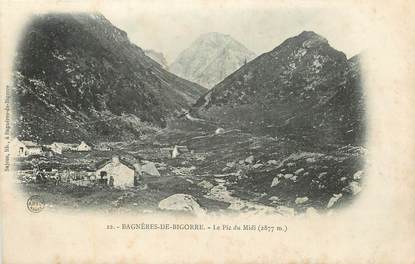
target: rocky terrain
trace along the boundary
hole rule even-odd
[[[313,32],[304,31],[297,36],[288,39],[270,52],[265,53],[243,66],[213,88],[198,100],[193,110],[193,114],[208,120],[219,122],[223,126],[245,129],[275,136],[288,135],[299,140],[328,144],[341,142],[345,144],[361,141],[364,121],[363,96],[360,81],[360,70],[358,57],[348,60],[345,54],[332,48],[326,39]]]
[[[155,51],[156,50],[149,49],[145,49],[147,50],[144,50],[145,55],[146,55],[155,61],[163,67],[164,69],[169,70],[168,63],[163,53]]]
[[[207,88],[211,88],[243,65],[251,60],[255,57],[254,53],[235,40],[229,35],[213,32],[202,35],[178,56],[178,57],[170,66],[170,70],[174,73],[186,79],[197,83]]]
[[[17,111],[14,126],[19,137],[36,141],[117,140],[132,139],[144,133],[154,132],[165,126],[167,120],[177,115],[196,101],[206,91],[203,87],[180,78],[162,68],[162,66],[147,56],[141,48],[130,42],[125,32],[115,27],[101,14],[51,14],[34,16],[22,36],[20,47],[18,47],[15,66],[15,84],[12,91]]]
[[[20,174],[18,178],[24,191],[29,194],[40,194],[44,198],[49,210],[69,209],[74,210],[97,210],[108,212],[166,213],[179,211],[194,214],[236,214],[272,214],[287,215],[324,213],[329,210],[348,206],[360,193],[363,187],[362,180],[365,176],[363,171],[366,151],[363,147],[351,146],[305,146],[287,138],[276,139],[269,136],[261,136],[236,130],[225,130],[221,133],[216,133],[216,126],[198,121],[182,120],[170,125],[170,128],[142,139],[128,142],[114,142],[111,146],[111,151],[96,151],[80,153],[66,153],[50,158],[36,157],[19,161]],[[122,189],[91,185],[79,186],[73,183],[49,184],[36,184],[30,171],[36,163],[43,167],[54,167],[58,172],[72,167],[74,176],[79,171],[103,159],[109,158],[115,153],[129,159],[149,160],[153,162],[162,176],[142,179],[142,187]],[[189,147],[189,152],[172,159],[169,155],[163,155],[160,149],[171,147],[177,144]]]
[[[111,213],[116,212],[162,213],[179,211],[199,215],[222,213],[271,214],[291,215],[319,213],[348,205],[362,191],[366,153],[364,146],[365,128],[364,91],[361,84],[360,55],[347,59],[345,54],[332,48],[326,39],[313,32],[306,31],[285,41],[274,49],[248,62],[247,55],[252,54],[228,36],[216,33],[203,36],[185,52],[175,67],[189,66],[184,72],[200,79],[193,80],[208,86],[219,81],[210,91],[198,85],[166,71],[161,63],[148,57],[161,58],[159,54],[147,53],[130,42],[124,32],[116,28],[102,16],[97,14],[55,15],[36,16],[29,25],[17,54],[13,92],[16,106],[15,128],[19,138],[39,142],[57,141],[66,142],[88,141],[92,148],[86,151],[70,150],[59,153],[46,152],[14,160],[17,170],[17,181],[27,195],[40,194],[45,201],[47,210],[69,209],[74,210],[95,209]],[[142,176],[138,185],[120,188],[100,183],[95,176],[97,165],[115,156],[134,163],[152,164],[158,176]],[[37,179],[36,173],[45,168],[45,179]],[[173,155],[177,145],[188,151]],[[224,73],[232,67],[234,72]]]

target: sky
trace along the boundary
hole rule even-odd
[[[146,6],[126,5],[115,9],[111,7],[103,8],[101,11],[105,17],[122,30],[126,31],[131,41],[144,49],[152,49],[163,53],[169,63],[172,63],[174,59],[196,39],[202,34],[210,32],[217,32],[230,35],[258,55],[271,50],[288,38],[297,35],[305,30],[311,30],[325,37],[333,47],[345,53],[349,58],[365,49],[365,39],[368,34],[366,27],[361,21],[358,13],[346,8],[316,8],[311,6],[302,8],[257,6],[223,6],[219,5],[209,6],[192,6],[176,5],[160,7],[148,5]]]

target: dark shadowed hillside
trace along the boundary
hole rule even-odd
[[[313,32],[305,31],[297,36],[288,39],[271,51],[260,56],[243,66],[220,83],[198,100],[193,112],[201,117],[220,123],[224,126],[234,127],[279,136],[286,136],[311,142],[340,143],[353,143],[361,137],[362,131],[363,105],[358,59],[347,60],[345,54],[332,48],[326,39]]]
[[[365,97],[362,85],[360,63],[360,56],[357,55],[348,60],[349,69],[346,73],[347,80],[345,85],[333,96],[324,104],[318,105],[311,110],[300,114],[288,121],[286,125],[279,130],[288,133],[292,133],[292,131],[299,130],[301,136],[306,137],[310,140],[316,140],[321,141],[318,143],[331,142],[363,145],[365,138],[365,127],[366,121],[364,101]]]
[[[33,17],[22,37],[15,64],[15,86],[13,90],[18,117],[15,124],[16,132],[21,138],[45,141],[59,140],[66,141],[81,139],[96,140],[102,139],[115,140],[129,139],[165,126],[167,120],[192,104],[206,91],[203,87],[180,78],[166,71],[157,63],[145,55],[142,49],[130,42],[125,32],[115,27],[100,14],[51,14]]]

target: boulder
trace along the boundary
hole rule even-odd
[[[327,172],[323,172],[319,174],[318,177],[320,179],[326,176],[327,174]]]
[[[198,215],[202,214],[206,214],[205,213],[204,209],[200,207],[200,206],[191,195],[187,194],[175,194],[173,195],[168,197],[160,201],[158,207],[163,210],[175,211],[190,212]]]
[[[198,186],[206,189],[210,189],[214,187],[215,186],[211,183],[205,180],[201,181],[199,184],[198,182]]]
[[[291,167],[295,166],[295,163],[291,162],[290,162],[286,164],[287,167]]]
[[[294,176],[289,179],[293,181],[295,181],[293,182],[297,181],[298,177],[297,175]]]
[[[245,163],[252,164],[254,160],[254,156],[252,155],[250,156],[245,159]]]
[[[354,172],[353,179],[356,180],[360,180],[363,174],[363,172],[364,171],[361,170],[357,171],[355,174]]]
[[[233,168],[235,166],[235,162],[228,162],[227,164],[226,162],[226,166],[230,168]]]
[[[299,197],[295,199],[295,203],[298,204],[302,204],[308,201],[309,200],[308,197]]]
[[[343,187],[343,191],[350,193],[353,195],[355,195],[359,193],[360,193],[361,189],[361,188],[360,184],[356,181],[353,181],[349,183],[349,185],[344,188]]]
[[[154,163],[152,162],[148,162],[142,166],[141,169],[142,172],[147,174],[151,176],[158,177],[160,177],[161,176]]]
[[[289,179],[293,177],[295,175],[291,174],[285,174],[284,177],[285,179]]]
[[[226,131],[222,128],[218,128],[215,130],[215,134],[222,134]]]
[[[316,159],[312,157],[308,158],[306,160],[307,163],[312,163],[316,162]]]
[[[291,208],[284,206],[279,206],[277,207],[276,208],[277,212],[283,215],[288,216],[294,216],[295,214],[295,210],[292,208]]]
[[[340,194],[333,194],[333,195],[330,199],[327,205],[327,208],[331,208],[342,196],[341,192]]]
[[[279,178],[277,177],[275,177],[272,182],[270,187],[272,188],[273,187],[278,185],[279,183]]]
[[[252,167],[255,169],[259,168],[264,165],[260,163],[257,164],[253,165]]]
[[[273,201],[279,201],[279,198],[277,196],[273,196],[268,199],[268,200]]]
[[[298,175],[304,172],[306,170],[303,168],[301,168],[297,170],[293,173],[296,175]]]
[[[267,164],[272,165],[276,165],[279,163],[275,160],[269,160],[268,159]]]

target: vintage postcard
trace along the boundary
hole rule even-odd
[[[3,263],[415,263],[415,168],[414,111],[415,29],[413,21],[415,5],[406,1],[186,1],[126,1],[2,1],[0,14],[1,96],[1,256]]]

